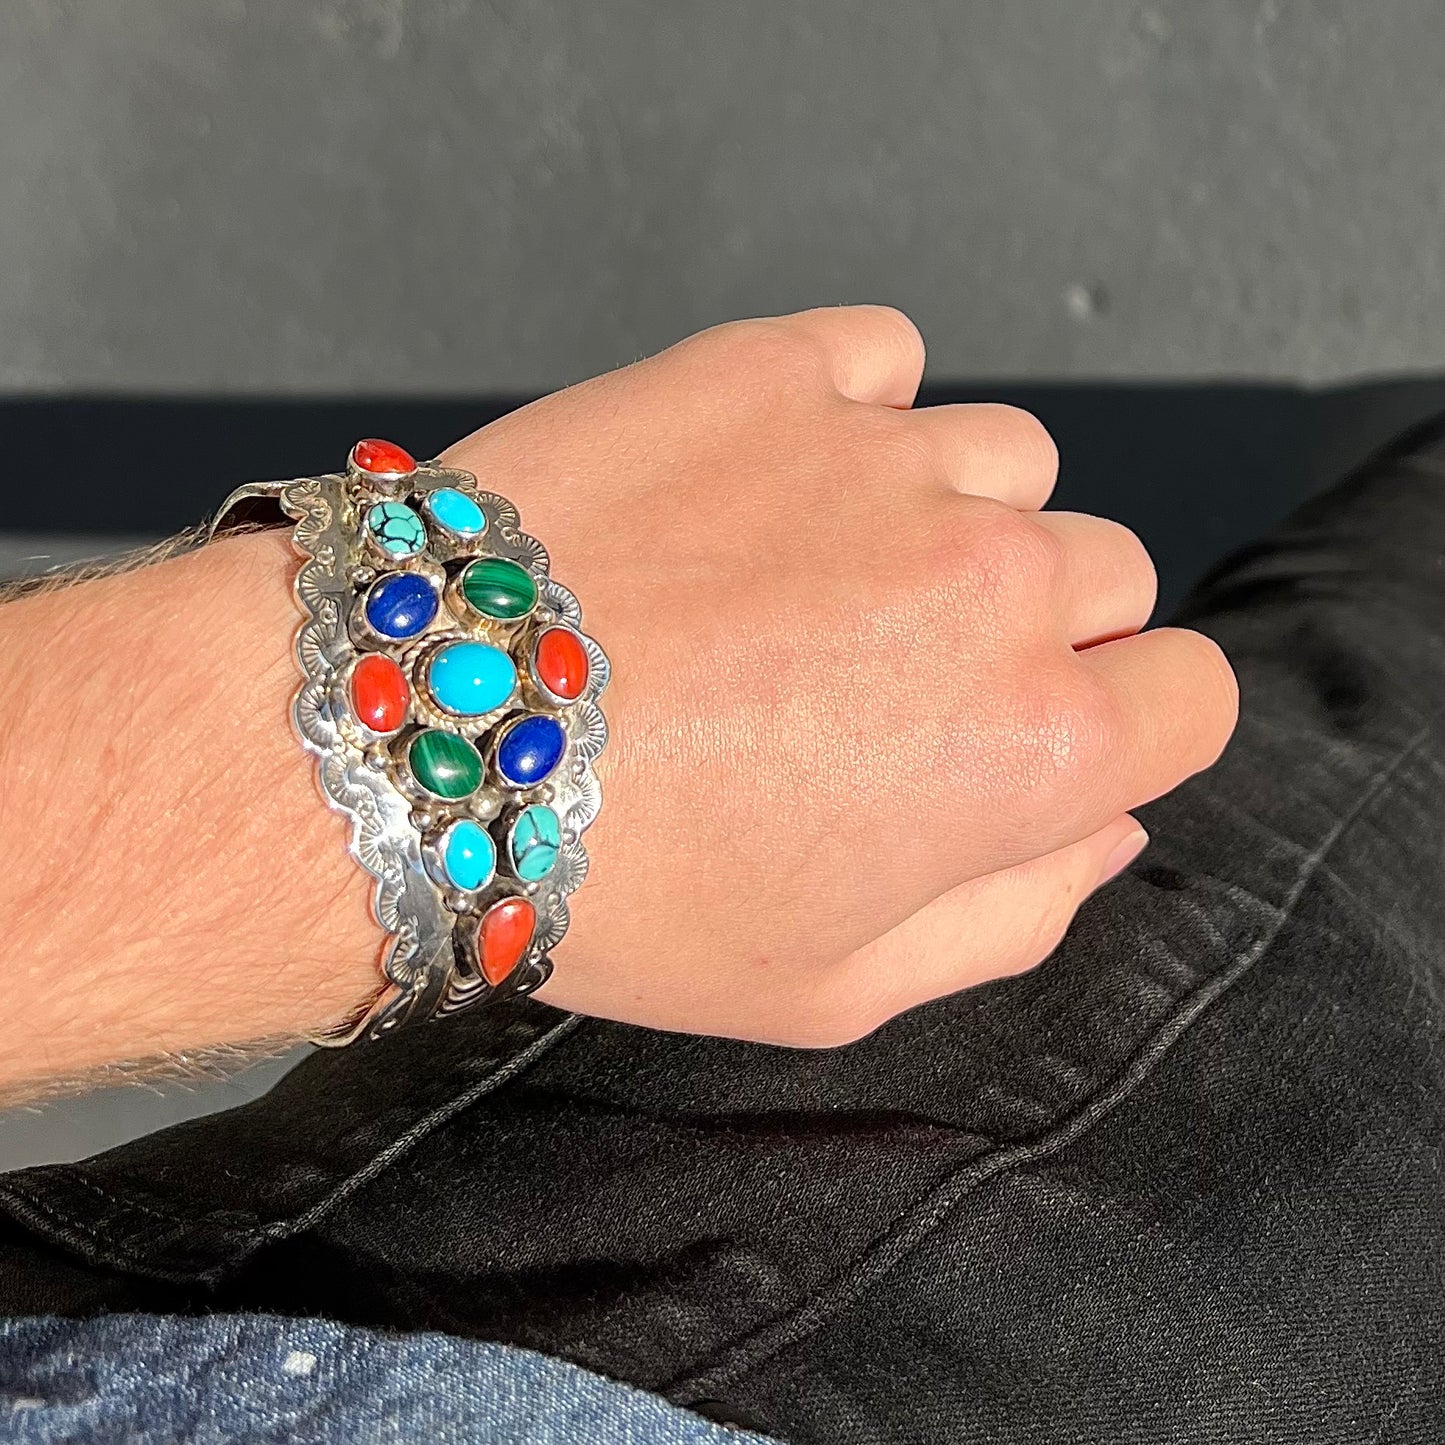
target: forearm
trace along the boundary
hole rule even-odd
[[[7,1007],[0,1015],[0,1092],[13,1093],[29,1079],[80,1076],[115,1060],[142,1059],[248,1040],[297,1038],[346,1016],[376,988],[380,931],[369,916],[366,878],[344,852],[345,824],[319,802],[309,760],[287,728],[288,702],[297,682],[289,645],[297,620],[289,589],[295,564],[285,532],[237,536],[162,563],[22,598],[0,607],[0,680],[7,724],[0,738],[0,844],[6,860],[0,919],[6,937]]]

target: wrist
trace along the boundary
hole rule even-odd
[[[310,763],[286,724],[295,675],[290,646],[298,622],[290,592],[295,563],[285,532],[244,533],[164,563],[28,598],[0,608],[0,669],[13,723],[4,745],[5,791],[0,837],[16,874],[5,919],[28,1026],[0,1025],[0,1080],[92,1068],[102,1063],[251,1038],[300,1036],[336,1021],[374,990],[379,930],[369,914],[367,884],[345,852],[345,825],[318,799]]]

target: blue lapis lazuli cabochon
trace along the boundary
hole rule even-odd
[[[457,536],[472,537],[481,535],[486,529],[486,518],[478,504],[459,489],[447,487],[437,489],[428,494],[425,505],[433,518],[443,527]]]
[[[453,824],[446,832],[441,852],[443,866],[448,879],[457,888],[468,891],[480,888],[491,879],[495,870],[496,857],[495,846],[485,829],[473,820],[463,819]]]
[[[558,765],[565,749],[566,739],[565,732],[557,719],[545,714],[534,714],[523,717],[508,725],[497,746],[496,766],[504,782],[519,788],[534,786],[547,778]]]
[[[381,636],[394,639],[406,639],[417,635],[430,624],[438,610],[437,594],[425,578],[413,573],[398,572],[385,575],[372,584],[365,601],[365,618],[372,629]]]
[[[443,647],[432,659],[428,671],[428,686],[437,703],[447,711],[460,716],[480,716],[501,706],[509,700],[517,685],[516,667],[508,653],[499,648],[481,642],[460,642]]]

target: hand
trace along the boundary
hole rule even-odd
[[[894,311],[860,307],[722,327],[630,368],[544,400],[476,433],[448,455],[517,503],[615,664],[605,703],[614,739],[599,765],[608,801],[588,839],[594,863],[544,997],[566,1007],[651,1025],[807,1045],[839,1044],[917,1002],[1034,964],[1051,950],[1083,896],[1137,850],[1143,837],[1126,812],[1214,759],[1235,717],[1234,680],[1214,645],[1187,631],[1133,635],[1153,605],[1153,573],[1136,539],[1106,521],[1039,512],[1054,479],[1053,445],[1032,418],[1002,406],[909,409],[923,365],[917,331]],[[266,531],[1,606],[0,848],[10,868],[0,903],[11,1006],[0,1014],[0,1095],[11,1097],[106,1065],[262,1039],[283,1042],[344,1020],[375,990],[382,937],[370,912],[371,882],[345,853],[346,823],[317,800],[313,763],[290,735],[295,558],[285,532]]]
[[[927,999],[1035,965],[1053,949],[1083,898],[1137,854],[1145,836],[1127,813],[1214,761],[1233,729],[1237,698],[1231,670],[1212,641],[1170,628],[1135,636],[1154,606],[1155,575],[1139,540],[1116,523],[1040,510],[1055,483],[1056,453],[1044,429],[1026,413],[994,404],[910,410],[923,370],[923,344],[909,320],[890,309],[858,306],[718,327],[651,359],[532,404],[454,446],[445,456],[516,502],[613,661],[604,811],[588,837],[593,867],[543,999],[570,1009],[660,1027],[800,1045],[838,1045]]]

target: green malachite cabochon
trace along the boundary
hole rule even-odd
[[[482,773],[482,760],[475,747],[463,737],[438,729],[428,729],[417,734],[408,746],[407,758],[411,773],[424,788],[441,798],[456,799],[468,796],[480,784]]]
[[[470,564],[462,574],[461,589],[468,604],[484,617],[500,620],[514,620],[526,616],[536,606],[538,595],[536,584],[527,570],[515,562],[504,558],[491,557],[479,559]]]

